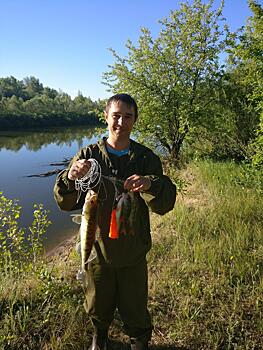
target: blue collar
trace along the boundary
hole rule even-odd
[[[125,149],[121,150],[117,150],[113,148],[106,144],[107,151],[110,153],[115,155],[119,157],[124,155],[128,154],[129,150],[129,147]]]

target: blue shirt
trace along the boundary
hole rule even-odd
[[[129,147],[123,150],[117,150],[113,148],[108,145],[106,145],[107,149],[108,152],[120,157],[121,156],[128,154],[129,150]]]

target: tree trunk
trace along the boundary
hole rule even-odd
[[[171,164],[175,166],[177,169],[180,165],[180,152],[182,144],[182,139],[181,141],[180,139],[173,142],[171,149],[170,156],[170,160]]]

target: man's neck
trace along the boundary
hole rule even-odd
[[[119,150],[123,150],[129,147],[130,143],[130,142],[129,138],[127,141],[127,139],[123,140],[118,140],[120,139],[117,140],[109,137],[108,139],[107,137],[106,143],[111,147],[114,149]]]

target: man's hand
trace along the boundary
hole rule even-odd
[[[132,192],[145,191],[149,190],[151,186],[151,181],[149,178],[135,174],[126,179],[126,180],[124,183],[124,189],[126,189],[132,191]]]
[[[68,177],[69,179],[74,181],[75,180],[84,177],[90,168],[90,163],[89,161],[85,159],[80,159],[82,160],[75,161],[72,165],[68,173]]]

